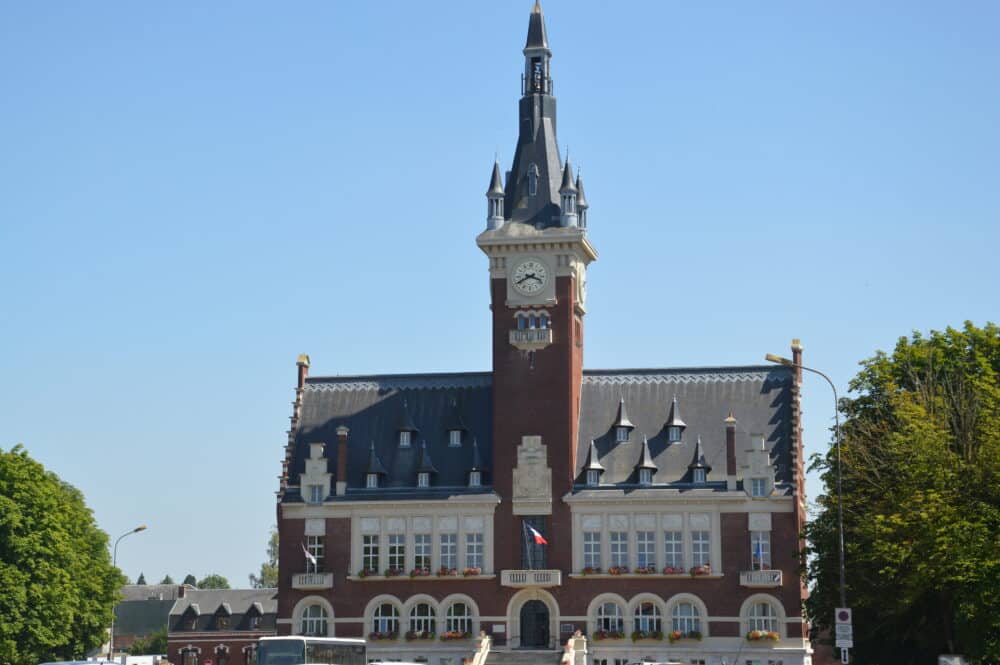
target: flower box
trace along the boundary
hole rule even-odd
[[[397,568],[387,568],[383,574],[386,577],[393,577],[400,576],[404,574],[404,570]]]
[[[444,632],[440,636],[440,641],[451,641],[469,639],[471,636],[471,632],[453,630]]]
[[[599,567],[586,566],[582,570],[582,575],[600,574],[603,570]]]
[[[613,566],[608,569],[608,573],[612,575],[620,575],[629,573],[629,568],[626,566]]]
[[[399,637],[397,632],[370,632],[367,638],[371,641],[395,640]]]
[[[678,630],[673,630],[668,635],[669,642],[672,644],[679,640],[686,639],[698,640],[699,642],[702,638],[702,634],[698,631],[692,631],[686,632]]]
[[[688,571],[680,567],[670,566],[665,566],[662,572],[665,575],[669,575],[688,574]]]
[[[658,572],[654,566],[640,566],[635,569],[634,573],[643,575],[648,574],[655,574]]]
[[[751,630],[746,635],[746,639],[749,641],[778,641],[780,637],[779,633],[775,631]]]
[[[409,631],[405,633],[405,639],[408,641],[429,640],[433,640],[437,637],[433,631],[419,630],[421,631]]]
[[[480,575],[482,573],[482,569],[478,567],[468,567],[463,569],[463,576],[467,577]]]
[[[377,571],[372,569],[364,568],[357,573],[357,577],[361,578],[365,578],[371,576],[377,575]]]
[[[709,564],[704,564],[706,565],[692,567],[690,570],[690,576],[700,576],[707,575],[711,574],[711,568]]]
[[[598,641],[614,639],[624,639],[624,633],[620,631],[613,631],[597,630],[590,636],[594,641]]]
[[[442,567],[437,570],[435,574],[439,577],[452,576],[458,576],[458,570],[454,568],[448,568]]]
[[[431,571],[427,568],[415,568],[408,573],[411,578],[418,577],[431,576]]]
[[[640,630],[631,632],[631,640],[634,642],[640,640],[663,640],[663,635],[662,631],[642,631]]]

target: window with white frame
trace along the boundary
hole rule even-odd
[[[656,565],[656,543],[655,532],[651,531],[639,531],[636,533],[637,557],[637,566],[640,568],[655,569]]]
[[[693,472],[693,482],[696,484],[704,484],[706,481],[706,472],[704,468],[696,468]]]
[[[583,564],[585,568],[589,568],[595,570],[601,569],[601,532],[597,531],[588,531],[583,533]]]
[[[481,487],[481,471],[471,471],[469,474],[469,487]]]
[[[461,633],[472,633],[472,614],[468,605],[463,602],[456,602],[449,607],[446,613],[446,631]]]
[[[453,533],[439,533],[440,545],[440,562],[441,568],[450,570],[457,569],[457,534]]]
[[[751,606],[748,618],[748,630],[752,631],[754,630],[774,632],[778,632],[778,619],[774,608],[770,602],[756,602]]]
[[[378,488],[378,474],[374,473],[367,473],[366,476],[366,488]]]
[[[598,486],[600,483],[600,471],[595,469],[587,469],[587,486]]]
[[[414,534],[414,569],[430,570],[431,566],[431,557],[432,551],[431,534],[425,533],[420,534]]]
[[[418,603],[410,610],[409,621],[409,631],[421,635],[429,635],[435,633],[435,617],[433,609],[428,603]]]
[[[665,557],[665,566],[673,568],[679,571],[684,569],[684,554],[683,531],[664,531]]]
[[[388,534],[388,568],[400,571],[404,570],[406,565],[405,544],[405,534]]]
[[[648,468],[643,468],[639,470],[639,484],[646,486],[651,485],[652,483],[653,470]]]
[[[753,564],[752,568],[756,570],[766,570],[771,568],[771,554],[770,531],[751,531],[751,560]]]
[[[483,570],[483,566],[484,538],[482,533],[466,533],[465,536],[465,566],[468,568]]]
[[[460,447],[462,442],[462,430],[449,430],[449,447]]]
[[[313,558],[306,557],[306,573],[314,573],[323,572],[324,568],[325,549],[323,536],[306,536],[306,548]]]
[[[610,550],[610,566],[614,567],[627,568],[629,563],[628,532],[620,531],[614,531],[609,533]]]
[[[766,482],[764,478],[753,478],[751,481],[751,497],[766,497]]]
[[[615,429],[615,443],[626,443],[629,439],[629,428],[621,426],[617,426]]]
[[[430,481],[430,476],[429,472],[418,472],[418,487],[423,488],[429,487]]]
[[[309,503],[317,504],[323,502],[323,484],[310,484],[308,487]]]
[[[327,636],[328,613],[322,605],[314,604],[305,608],[302,615],[300,624],[301,634],[309,636]]]
[[[622,608],[617,603],[611,602],[606,602],[599,605],[597,609],[596,624],[597,630],[603,631],[607,633],[624,633],[624,620]]]
[[[399,447],[403,448],[411,446],[411,432],[407,430],[399,431]]]
[[[198,665],[199,661],[199,652],[193,648],[189,649],[182,649],[181,656],[182,665]]]
[[[399,631],[399,613],[396,607],[390,603],[383,603],[376,608],[373,615],[372,632],[384,636],[393,635],[397,635]]]
[[[645,633],[657,632],[662,631],[662,627],[661,616],[659,608],[654,602],[646,601],[641,603],[636,607],[634,615],[634,625],[633,630]]]
[[[380,561],[379,535],[376,534],[372,535],[363,535],[362,560],[362,565],[365,570],[370,571],[379,571]]]
[[[694,632],[701,633],[701,622],[700,615],[697,608],[691,602],[680,602],[673,606],[671,614],[671,630],[680,631],[685,634]]]
[[[692,566],[702,566],[709,565],[711,552],[710,545],[710,532],[701,530],[691,531],[691,542]]]
[[[675,443],[681,441],[681,428],[678,426],[668,426],[668,443]]]

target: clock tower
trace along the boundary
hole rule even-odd
[[[572,569],[570,513],[561,498],[572,489],[575,472],[582,371],[586,268],[598,256],[587,238],[587,204],[579,176],[574,180],[570,161],[561,159],[556,138],[556,98],[552,95],[551,58],[541,7],[536,3],[529,20],[519,113],[519,135],[511,169],[502,180],[499,164],[494,164],[489,187],[486,230],[477,237],[477,243],[489,260],[493,357],[493,485],[501,499],[495,518],[495,533],[508,533],[512,537],[495,539],[495,564],[500,569],[549,568]],[[531,545],[531,528],[543,534],[549,545],[542,550]]]

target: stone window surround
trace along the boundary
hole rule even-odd
[[[310,595],[302,598],[295,605],[292,612],[292,634],[299,635],[301,630],[302,616],[307,608],[317,604],[323,607],[326,612],[327,627],[326,636],[331,637],[335,637],[335,615],[332,606],[326,598],[318,595]]]
[[[750,630],[749,626],[750,612],[755,604],[766,602],[770,604],[775,614],[779,635],[783,638],[787,636],[786,627],[788,620],[783,605],[775,596],[764,593],[758,593],[750,596],[744,600],[741,606],[739,615],[740,619],[740,634],[744,635]]]
[[[661,596],[648,592],[643,592],[635,595],[629,600],[618,594],[609,592],[596,595],[589,603],[587,611],[587,623],[589,635],[598,629],[597,616],[598,609],[605,603],[610,602],[617,604],[622,611],[626,630],[626,638],[634,626],[635,611],[643,602],[652,602],[657,606],[664,633],[668,632],[673,608],[680,602],[690,602],[698,611],[704,637],[708,637],[708,623],[711,619],[704,602],[696,595],[685,592],[675,594],[664,600]],[[741,622],[746,625],[750,605],[746,605],[746,611],[741,613]],[[785,619],[778,608],[779,623]],[[777,602],[773,597],[767,596],[772,605]],[[754,598],[766,596],[765,594],[757,594]],[[759,599],[755,602],[764,602]]]
[[[412,609],[420,603],[429,605],[432,611],[439,630],[445,625],[448,609],[455,603],[464,603],[469,611],[473,635],[477,634],[480,629],[480,614],[478,606],[472,598],[464,594],[455,593],[447,596],[439,602],[427,594],[416,594],[409,597],[404,601],[392,594],[381,594],[374,597],[368,602],[365,608],[363,618],[363,630],[366,635],[372,631],[375,610],[382,604],[388,603],[397,609],[400,629],[400,640],[409,628],[409,619]]]

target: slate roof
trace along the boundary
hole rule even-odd
[[[328,472],[336,474],[336,427],[349,426],[347,494],[330,500],[394,500],[402,498],[443,498],[459,493],[490,492],[492,449],[492,412],[491,373],[473,373],[316,377],[306,379],[289,485],[298,485],[310,442],[326,442]],[[790,415],[792,376],[790,368],[772,366],[677,369],[584,370],[577,454],[578,483],[584,483],[584,466],[596,462],[605,470],[601,486],[637,483],[637,467],[643,459],[643,438],[648,439],[648,463],[655,467],[653,485],[689,485],[697,438],[701,437],[709,487],[721,488],[726,467],[725,418],[730,411],[736,416],[736,465],[744,466],[751,433],[762,434],[774,461],[778,488],[792,480]],[[408,449],[398,447],[398,427],[403,401],[420,435]],[[371,444],[386,473],[377,490],[364,488]],[[627,443],[614,443],[614,429],[622,399],[628,406],[627,421],[635,428]],[[686,425],[681,442],[667,445],[666,429],[676,396],[675,418],[683,410]],[[416,477],[423,455],[422,440],[436,471],[430,488],[416,488]],[[448,446],[448,431],[457,411],[465,428],[460,449]],[[482,488],[468,488],[468,473],[475,466],[485,466]],[[284,501],[303,500],[290,486]],[[591,456],[591,439],[597,456]]]
[[[114,606],[115,622],[115,631],[118,636],[147,636],[167,626],[170,611],[176,599],[148,599],[146,600],[125,600]]]
[[[180,594],[179,590],[182,585],[176,584],[155,584],[141,585],[130,584],[123,585],[121,589],[123,601],[154,600],[175,600]],[[188,586],[188,590],[195,588]]]
[[[274,628],[277,609],[277,589],[199,589],[189,590],[184,597],[176,599],[169,613],[169,620],[172,631],[182,630],[182,618],[191,610],[197,617],[197,630],[210,630],[214,628],[214,621],[218,611],[231,618],[231,630],[248,629],[247,614],[252,607],[261,617],[260,629]]]

